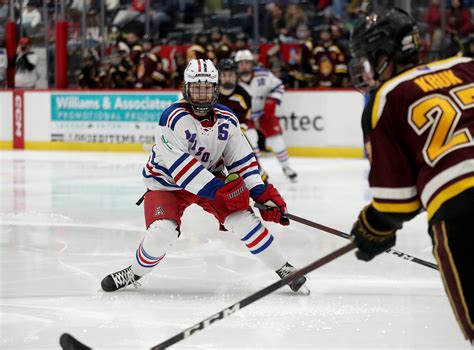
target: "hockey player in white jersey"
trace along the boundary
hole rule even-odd
[[[281,101],[284,91],[283,82],[266,69],[254,66],[254,61],[252,53],[248,50],[241,50],[236,52],[234,59],[237,63],[239,76],[239,83],[252,97],[252,110],[251,119],[254,125],[249,124],[246,134],[250,142],[255,153],[259,155],[258,138],[256,128],[262,132],[266,139],[266,143],[272,150],[279,162],[285,175],[292,181],[296,181],[297,173],[290,167],[287,147],[283,137],[283,131],[275,113],[276,107]]]
[[[159,119],[155,135],[155,142],[148,161],[143,169],[143,179],[148,190],[143,197],[146,227],[146,231],[129,267],[108,275],[101,282],[102,289],[108,293],[132,284],[137,287],[137,281],[149,272],[162,261],[170,248],[180,235],[181,218],[185,209],[192,204],[196,204],[215,216],[219,222],[245,244],[248,250],[282,278],[296,270],[286,260],[273,236],[249,207],[249,196],[256,202],[272,206],[272,210],[261,210],[263,220],[289,225],[286,215],[286,203],[272,184],[264,185],[258,171],[256,159],[247,141],[242,135],[238,120],[230,109],[216,102],[218,95],[218,72],[210,60],[192,59],[184,72],[183,99],[178,101],[165,110]],[[305,285],[306,280],[304,276],[289,284],[292,291],[309,292]],[[232,181],[225,181],[224,171],[231,172]]]

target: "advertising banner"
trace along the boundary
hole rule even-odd
[[[166,108],[181,97],[180,91],[99,91],[95,92],[79,91],[26,91],[16,90],[0,93],[0,114],[7,116],[2,124],[0,146],[4,149],[12,148],[12,142],[15,148],[37,149],[113,151],[146,151],[154,142],[154,132],[158,119]],[[360,122],[364,101],[361,94],[348,90],[290,90],[285,93],[282,102],[276,112],[284,131],[284,135],[290,154],[304,156],[361,157],[363,143]]]
[[[349,91],[287,91],[281,104],[277,109],[277,115],[284,131],[287,144],[291,147],[358,147],[362,148],[363,144],[360,122],[364,104],[363,96],[357,92]]]
[[[53,93],[51,95],[51,141],[97,143],[120,144],[142,144],[153,143],[153,129],[162,112],[179,98],[179,93],[110,93]]]
[[[25,141],[25,118],[24,109],[25,111],[24,104],[24,92],[21,90],[14,90],[13,93],[13,149],[24,149]]]
[[[0,149],[12,149],[13,131],[13,121],[12,123],[13,115],[13,95],[12,91],[0,91]]]

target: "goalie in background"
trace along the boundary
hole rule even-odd
[[[401,229],[403,223],[426,209],[429,225],[429,233],[433,242],[433,251],[439,267],[446,291],[461,329],[468,340],[474,343],[474,109],[474,61],[468,57],[455,57],[419,66],[419,36],[416,23],[410,15],[399,9],[391,9],[367,17],[355,26],[350,43],[353,58],[351,73],[353,84],[364,92],[371,87],[378,87],[371,94],[363,113],[362,119],[365,147],[370,163],[369,184],[373,197],[372,202],[362,210],[351,232],[358,249],[356,255],[358,259],[368,261],[395,245],[397,230]]]
[[[180,235],[181,218],[186,208],[195,203],[212,215],[244,244],[248,250],[282,278],[296,270],[287,261],[273,236],[249,207],[249,197],[257,203],[273,206],[271,210],[260,210],[263,220],[289,225],[286,215],[286,203],[272,184],[265,185],[260,176],[256,160],[251,148],[241,132],[238,120],[231,110],[223,105],[216,103],[219,90],[218,72],[211,60],[193,59],[189,63],[184,73],[183,99],[174,103],[161,114],[156,130],[154,146],[142,173],[147,190],[143,197],[146,231],[129,266],[124,269],[110,274],[103,279],[101,285],[104,291],[111,292],[132,284],[137,286],[137,281],[159,264]],[[293,291],[309,292],[305,285],[306,277],[302,276],[289,284]],[[232,174],[224,180],[226,171]]]

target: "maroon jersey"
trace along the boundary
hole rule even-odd
[[[364,111],[363,126],[366,150],[371,164],[369,183],[374,198],[372,204],[379,212],[404,214],[416,212],[422,207],[427,211],[429,220],[433,220],[445,203],[467,190],[474,188],[474,61],[470,58],[455,57],[413,68],[384,83],[371,98]]]
[[[218,103],[222,104],[231,109],[237,117],[239,121],[239,123],[244,124],[248,123],[251,111],[251,98],[247,91],[238,84],[231,95],[226,96],[221,93],[219,94]]]
[[[317,45],[313,51],[313,69],[317,76],[318,84],[324,87],[336,87],[341,86],[342,78],[348,74],[347,66],[345,57],[340,48],[336,44],[332,44],[328,47]]]
[[[162,68],[161,58],[156,54],[151,52],[141,56],[137,71],[137,77],[138,87],[148,88],[157,87],[167,87],[167,74]]]

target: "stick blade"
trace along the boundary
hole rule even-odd
[[[65,350],[91,350],[91,348],[80,342],[75,338],[71,335],[67,333],[63,333],[60,337],[59,341],[62,349]]]

